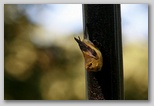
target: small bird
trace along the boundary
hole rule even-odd
[[[89,36],[87,30],[86,30],[85,34],[86,34],[84,39],[81,41],[80,37],[78,35],[78,39],[74,37],[74,38],[78,44],[83,54],[85,61],[85,67],[87,71],[89,71],[96,72],[101,70],[103,63],[102,59],[103,59],[102,55],[100,51],[88,38]]]

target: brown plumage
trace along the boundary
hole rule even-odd
[[[82,42],[79,36],[78,39],[74,37],[74,38],[78,44],[83,54],[85,61],[85,67],[87,71],[94,71],[92,72],[100,71],[102,67],[103,63],[102,59],[102,55],[99,49],[96,47],[95,46],[90,40],[86,39],[83,39]]]

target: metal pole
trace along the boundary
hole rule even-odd
[[[87,79],[88,95],[88,99],[91,100],[120,100],[124,99],[123,90],[123,69],[122,52],[122,48],[121,27],[121,19],[120,8],[120,4],[83,4],[83,22],[84,28],[85,30],[85,25],[88,25],[88,28],[89,38],[100,50],[103,56],[103,66],[101,71],[97,72],[88,72],[87,70]]]

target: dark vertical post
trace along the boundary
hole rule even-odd
[[[88,27],[89,38],[100,50],[103,56],[103,66],[101,71],[97,72],[87,72],[87,77],[88,95],[88,99],[91,100],[104,100],[102,99],[109,100],[120,100],[124,99],[123,92],[123,71],[122,52],[122,48],[121,27],[121,19],[120,8],[120,4],[84,4],[83,7],[83,11],[84,29],[86,24]]]

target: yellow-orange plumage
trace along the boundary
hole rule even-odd
[[[95,45],[87,39],[83,39],[81,42],[80,38],[76,39],[78,38],[74,38],[77,42],[83,54],[85,61],[85,67],[87,71],[94,71],[92,72],[100,71],[102,67],[103,63],[103,59],[102,61],[103,58],[102,55],[100,51],[96,46],[95,48]]]

